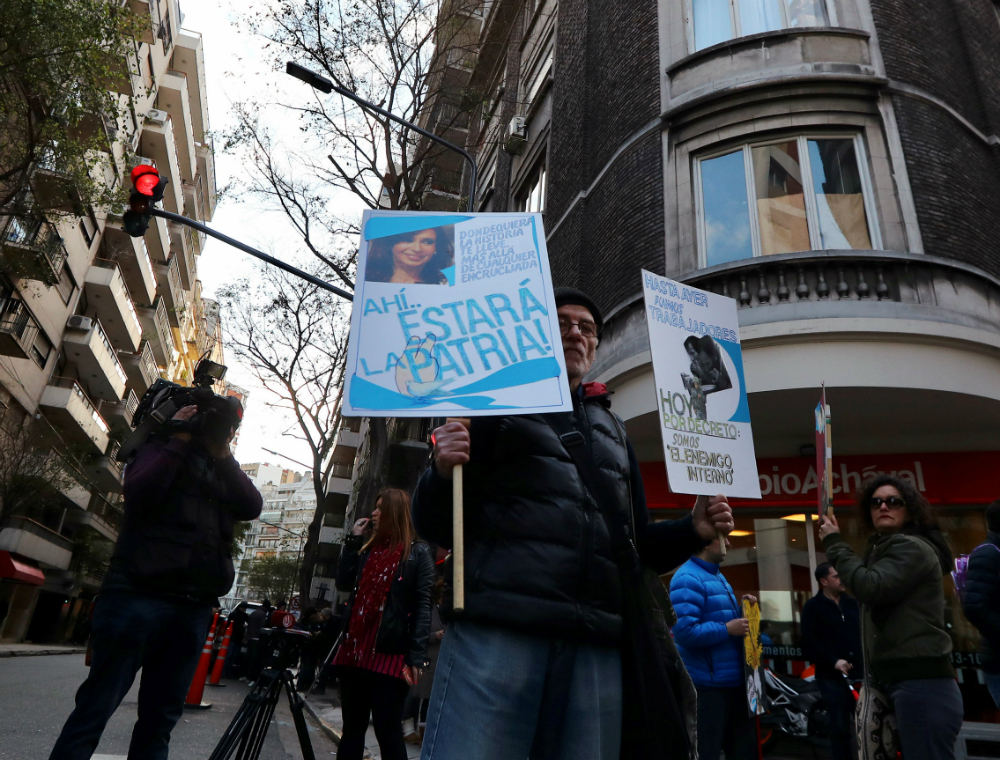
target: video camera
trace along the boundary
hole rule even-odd
[[[159,378],[143,395],[133,415],[132,425],[136,429],[123,444],[116,457],[121,462],[127,462],[136,449],[143,444],[154,431],[162,431],[169,435],[178,432],[187,432],[213,443],[226,443],[233,429],[241,424],[243,413],[242,405],[237,397],[216,395],[211,387],[224,377],[227,370],[225,366],[203,358],[196,367],[192,387],[185,387]],[[186,406],[197,406],[198,412],[188,420],[172,420],[177,411]]]

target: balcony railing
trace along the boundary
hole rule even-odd
[[[106,435],[110,433],[110,428],[98,411],[96,406],[76,380],[72,378],[53,376],[47,385],[62,388],[68,388],[72,390],[74,395],[81,401],[100,430]]]
[[[87,511],[92,514],[110,528],[116,531],[120,531],[121,525],[123,518],[123,514],[120,508],[112,504],[99,494],[93,494]]]
[[[42,218],[27,216],[9,216],[2,219],[0,236],[7,265],[12,274],[53,284],[58,280],[67,256],[63,241],[54,224]]]
[[[30,358],[32,347],[39,330],[39,326],[29,312],[23,301],[7,298],[0,304],[0,353],[21,358]]]
[[[71,540],[35,521],[25,517],[13,516],[5,519],[0,525],[0,531],[5,528],[23,531],[39,537],[52,544],[66,551],[72,551],[74,545]]]
[[[154,357],[148,341],[146,341],[140,350],[139,356],[140,358],[140,367],[144,378],[148,385],[152,385],[159,377],[159,371]]]
[[[764,256],[727,263],[679,277],[680,281],[735,299],[742,310],[793,305],[800,310],[808,307],[842,311],[845,306],[854,313],[865,303],[889,302],[924,307],[939,307],[981,316],[985,322],[995,321],[991,306],[1000,298],[1000,282],[981,270],[957,261],[926,255],[887,251],[827,250]]]
[[[113,347],[99,320],[95,320],[94,324],[94,328],[99,337],[111,360],[116,373],[123,383],[127,384],[128,380],[126,373],[119,360],[117,352]]]
[[[93,259],[93,266],[116,271],[126,297],[125,300],[132,322],[137,332],[141,335],[141,323],[138,316],[133,299],[123,276],[118,262],[112,260],[100,258]],[[145,245],[143,242],[143,250],[145,250]],[[148,263],[148,253],[147,255],[147,265]]]

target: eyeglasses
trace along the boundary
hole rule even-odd
[[[899,509],[906,506],[905,502],[902,498],[895,496],[891,496],[885,499],[878,497],[872,497],[869,501],[869,505],[871,510],[880,509],[883,504],[884,504],[893,510]]]
[[[593,322],[572,322],[568,320],[560,319],[559,324],[561,335],[566,336],[570,334],[573,327],[577,327],[582,336],[589,339],[597,337],[597,325]]]

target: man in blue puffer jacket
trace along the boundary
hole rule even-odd
[[[670,598],[678,619],[672,630],[677,647],[698,692],[698,721],[697,728],[699,760],[718,760],[723,749],[727,760],[753,760],[757,757],[755,727],[749,716],[744,687],[743,638],[749,630],[748,620],[742,617],[740,605],[730,585],[720,571],[720,564],[723,559],[718,538],[701,552],[693,556],[676,571],[670,583]]]

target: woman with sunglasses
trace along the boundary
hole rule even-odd
[[[903,755],[907,760],[953,760],[964,709],[951,660],[952,642],[945,626],[943,576],[952,569],[953,556],[926,499],[908,481],[888,475],[879,475],[867,482],[858,495],[858,507],[863,521],[873,532],[861,558],[841,536],[836,517],[824,516],[819,531],[829,561],[835,566],[843,582],[862,604],[862,627],[868,680],[889,697],[896,714]]]

